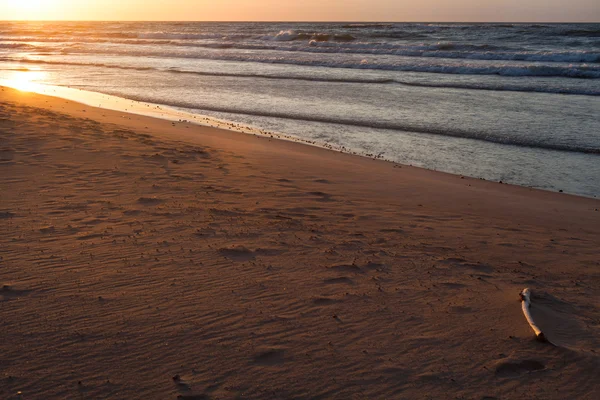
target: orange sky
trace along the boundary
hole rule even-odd
[[[600,0],[299,0],[295,1],[271,0],[0,0],[0,20],[24,19],[47,20],[163,20],[280,21],[484,21],[549,21],[600,22]]]

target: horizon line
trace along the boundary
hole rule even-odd
[[[349,20],[263,20],[116,20],[69,20],[51,19],[47,20],[43,19],[10,19],[4,20],[0,19],[0,22],[117,22],[138,23],[145,22],[168,23],[335,23],[358,24],[383,24],[406,23],[419,23],[428,24],[435,23],[458,24],[600,24],[600,21],[554,21],[550,20],[538,21],[471,21],[425,20],[408,20],[404,21],[380,20],[369,20],[365,21]]]

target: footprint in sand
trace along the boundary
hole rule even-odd
[[[5,219],[14,218],[15,216],[15,214],[11,212],[7,211],[3,211],[1,212],[0,213],[0,219]]]
[[[47,227],[40,228],[39,231],[44,234],[50,234],[55,232],[55,227],[53,226],[45,226]]]
[[[348,265],[342,264],[344,265],[335,265],[328,267],[328,270],[343,272],[348,272],[350,273],[361,274],[365,272],[358,266],[356,265]]]
[[[320,296],[322,297],[316,297],[312,299],[312,302],[316,305],[322,306],[323,305],[329,305],[334,304],[339,302],[339,300],[333,298]]]
[[[8,301],[13,299],[17,299],[24,296],[28,295],[32,290],[25,290],[16,288],[10,285],[2,285],[0,288],[0,301]]]
[[[253,363],[260,365],[268,365],[266,366],[283,364],[285,361],[285,351],[282,349],[268,349],[270,350],[263,351],[257,354],[253,358]]]
[[[307,195],[314,196],[316,196],[317,197],[316,201],[323,202],[329,202],[334,201],[331,195],[320,191],[315,191],[311,192],[308,192]]]
[[[334,284],[341,284],[354,285],[355,283],[352,279],[345,277],[339,277],[335,278],[332,278],[326,279],[322,282],[329,285]]]
[[[496,365],[495,372],[496,375],[502,377],[514,377],[522,374],[529,373],[533,371],[539,371],[545,369],[545,365],[541,361],[530,359],[523,360],[505,360],[500,362]]]
[[[247,261],[255,258],[254,252],[247,248],[243,246],[237,246],[228,248],[222,248],[218,249],[219,253],[224,256],[235,261]]]
[[[144,205],[155,205],[159,204],[163,202],[163,200],[156,197],[141,197],[139,198],[138,198],[137,202]]]
[[[12,161],[13,161],[15,152],[14,149],[10,148],[2,148],[4,149],[0,149],[0,163],[6,163]]]
[[[380,229],[380,232],[385,233],[392,233],[403,234],[405,231],[403,229],[397,228],[383,228],[385,229]]]
[[[472,270],[476,272],[489,273],[494,272],[494,268],[487,264],[470,262],[464,259],[460,258],[445,258],[439,260],[440,264],[445,265],[451,268],[462,268]]]

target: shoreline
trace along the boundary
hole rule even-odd
[[[318,143],[314,141],[279,132],[270,131],[259,128],[244,125],[234,121],[221,120],[209,116],[182,111],[170,106],[137,101],[112,95],[67,87],[52,85],[31,83],[27,82],[23,89],[28,92],[40,94],[74,102],[91,107],[169,121],[179,123],[187,123],[203,127],[207,127],[225,130],[236,133],[241,133],[249,135],[254,135],[301,144],[369,159],[379,160],[398,165],[409,167],[413,166],[387,159],[374,154],[357,152],[340,145],[333,146],[328,142]],[[547,192],[553,192],[591,199],[599,199],[594,195],[586,195],[567,191],[563,193],[562,189],[553,190],[530,186],[521,185],[514,183],[508,183],[509,185]],[[416,166],[414,167],[434,172],[459,176],[464,176],[470,179],[482,180],[488,182],[497,182],[488,179]],[[9,84],[8,80],[4,82],[0,81],[0,86],[20,90],[18,82],[16,86],[1,86],[2,83]],[[504,146],[517,146],[509,144],[495,143]],[[560,153],[565,150],[554,150]]]
[[[144,131],[149,129],[146,125],[158,125],[172,129],[167,136],[153,132],[147,132],[154,136],[170,139],[187,141],[191,144],[201,144],[203,139],[209,139],[209,143],[222,137],[230,144],[236,141],[255,144],[252,138],[266,140],[270,144],[261,146],[261,151],[270,153],[277,151],[279,147],[286,150],[290,148],[304,154],[310,154],[314,149],[314,156],[329,156],[347,158],[350,163],[359,163],[362,167],[367,166],[373,162],[380,168],[408,169],[421,175],[426,179],[436,181],[448,179],[455,182],[463,183],[469,187],[480,184],[483,190],[495,192],[495,188],[502,192],[507,191],[523,196],[531,195],[539,199],[544,198],[558,200],[562,197],[586,200],[600,204],[600,199],[592,197],[569,193],[557,192],[538,188],[488,180],[481,178],[466,176],[409,165],[323,146],[292,137],[287,137],[283,134],[265,131],[266,133],[238,130],[227,121],[218,121],[208,117],[211,122],[205,123],[182,119],[174,120],[178,115],[175,109],[165,110],[161,108],[159,112],[161,116],[138,113],[126,109],[121,105],[111,108],[97,107],[87,102],[80,101],[35,91],[21,90],[0,85],[0,89],[8,89],[24,95],[32,95],[34,103],[43,108],[50,100],[43,99],[46,97],[65,104],[62,109],[68,108],[69,113],[78,117],[88,117],[88,111],[93,112],[93,116],[111,123],[119,123],[138,130],[144,124]],[[116,101],[124,100],[142,109],[148,104],[105,94],[55,86],[49,86],[50,90],[65,89],[101,97],[111,98]],[[170,118],[163,114],[169,111],[175,111],[175,116]],[[183,111],[181,115],[194,116]],[[222,126],[211,124],[222,122]],[[194,134],[188,129],[197,130]],[[547,194],[551,197],[543,196]]]
[[[145,102],[103,93],[62,86],[32,83],[28,83],[25,91],[70,101],[87,106],[173,122],[194,124],[203,127],[212,128],[251,135],[292,142],[329,150],[372,159],[378,159],[392,163],[399,164],[393,161],[367,154],[355,152],[342,146],[334,146],[327,142],[320,143],[280,132],[270,131],[260,128],[243,125],[235,121],[222,120],[205,115],[181,111],[174,107],[169,105]],[[2,86],[11,82],[0,79],[0,88],[4,87],[20,91],[19,85],[11,86]],[[127,102],[128,105],[116,104],[120,102]]]
[[[178,124],[188,124],[188,128],[193,126],[231,133],[246,135],[291,143],[359,158],[392,164],[400,168],[413,168],[437,174],[449,175],[457,178],[485,182],[547,193],[552,193],[600,201],[597,197],[588,196],[572,193],[551,190],[502,182],[497,182],[478,177],[474,177],[416,166],[404,164],[367,154],[362,154],[341,148],[333,147],[327,143],[319,144],[311,141],[281,133],[268,131],[258,128],[243,126],[233,121],[227,121],[177,110],[173,107],[157,104],[141,102],[112,95],[67,87],[34,83],[32,87],[24,90],[14,87],[0,85],[0,89],[7,89],[44,96],[77,104],[97,110],[105,110],[111,112],[163,121]],[[157,110],[150,113],[146,110],[151,106],[155,106]],[[130,105],[121,105],[113,104],[121,101],[128,102]],[[94,106],[93,103],[104,100],[104,105]],[[119,117],[132,119],[123,115]],[[184,120],[182,117],[193,118]],[[108,99],[109,105],[105,105]]]
[[[600,297],[598,250],[600,243],[600,200],[480,180],[365,158],[298,143],[97,108],[59,98],[0,88],[0,319],[0,349],[5,361],[0,368],[0,397],[5,398],[85,398],[209,399],[228,398],[423,398],[423,392],[434,398],[523,398],[535,393],[540,397],[594,399],[598,392]],[[517,299],[525,286],[533,291],[531,314],[555,347],[536,342]]]

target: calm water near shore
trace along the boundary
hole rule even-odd
[[[248,23],[82,23],[0,22],[0,78],[4,84],[20,85],[30,81],[108,94],[254,127],[337,148],[436,170],[593,197],[600,197],[600,24],[456,24]]]

